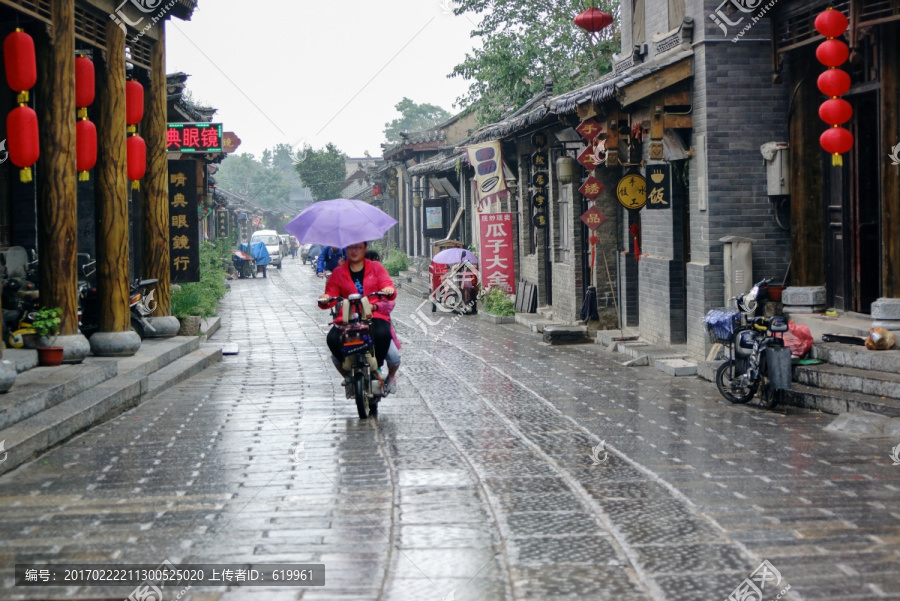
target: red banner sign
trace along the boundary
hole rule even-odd
[[[482,278],[482,285],[486,287],[504,289],[509,295],[514,292],[515,275],[514,270],[513,235],[513,228],[512,213],[494,213],[480,215],[481,252],[479,268]]]

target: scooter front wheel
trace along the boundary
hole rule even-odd
[[[757,390],[756,386],[750,385],[741,385],[740,380],[740,376],[736,374],[735,361],[725,361],[718,369],[716,373],[716,385],[721,395],[727,400],[736,404],[743,404],[749,402],[753,397]]]

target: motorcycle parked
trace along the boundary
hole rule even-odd
[[[727,349],[727,359],[716,371],[716,386],[725,399],[733,403],[748,403],[759,391],[764,407],[773,408],[791,386],[791,350],[784,347],[783,333],[788,332],[788,325],[783,317],[752,317],[757,307],[757,300],[764,296],[770,280],[764,279],[756,284],[746,293],[731,299],[735,304],[736,309],[711,310],[704,319],[708,334],[712,340],[724,345]]]
[[[331,314],[336,318],[339,313],[343,321],[331,323],[340,330],[343,352],[343,369],[350,374],[351,383],[347,388],[347,398],[355,398],[359,419],[366,419],[370,416],[377,416],[378,403],[385,396],[384,383],[379,372],[374,350],[374,342],[370,334],[370,329],[372,318],[372,308],[367,297],[357,294],[352,294],[346,299],[339,297],[330,297],[322,302],[323,306],[333,302],[337,302]],[[379,298],[387,296],[379,291],[368,295]]]
[[[3,306],[2,317],[6,342],[9,348],[23,348],[25,344],[24,336],[37,334],[32,326],[34,314],[39,308],[39,293],[33,283],[26,279],[17,277],[8,279],[3,282]]]
[[[153,312],[156,309],[157,303],[154,298],[155,292],[154,286],[158,283],[158,279],[150,279],[142,280],[138,278],[132,283],[130,295],[131,322],[132,328],[140,337],[143,341],[148,332],[157,332],[147,319]]]

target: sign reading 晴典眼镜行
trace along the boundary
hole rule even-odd
[[[223,152],[223,127],[221,123],[212,123],[199,122],[195,123],[167,123],[167,152],[185,152],[218,153]]]
[[[175,283],[200,282],[199,263],[199,241],[197,179],[196,175],[197,163],[193,160],[168,160],[169,178],[169,246],[171,282]]]

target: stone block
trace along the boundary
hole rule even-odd
[[[824,286],[801,287],[790,286],[783,291],[782,300],[783,304],[793,307],[798,306],[824,306],[826,303],[826,290]]]
[[[803,314],[824,313],[826,310],[826,305],[822,304],[823,305],[805,306],[794,306],[784,305],[783,310],[784,314],[788,315],[793,314]]]
[[[871,310],[872,319],[880,321],[883,320],[900,320],[900,299],[888,298],[880,298],[872,303]]]
[[[875,321],[871,324],[873,328],[880,327],[890,331],[900,331],[900,320],[883,320],[879,321]]]
[[[653,367],[668,375],[677,377],[697,375],[698,367],[696,363],[683,360],[684,359],[659,359],[652,362]]]

